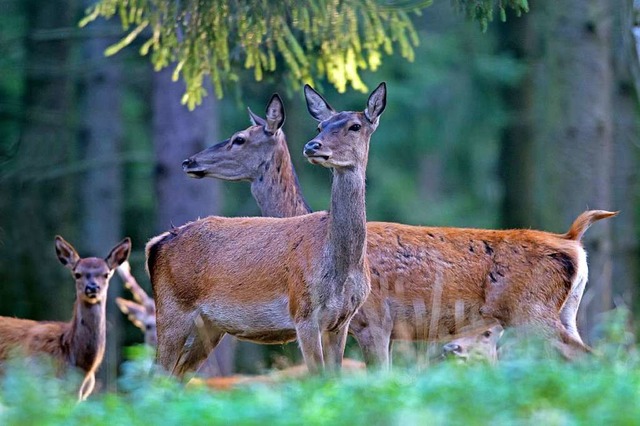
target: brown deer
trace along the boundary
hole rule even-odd
[[[128,258],[131,248],[131,242],[128,237],[114,247],[105,259],[93,257],[80,258],[75,249],[59,235],[55,237],[55,246],[58,259],[71,271],[76,283],[76,300],[74,304],[72,320],[67,323],[61,322],[37,321],[5,317],[0,317],[0,360],[4,360],[16,349],[27,355],[50,355],[61,369],[69,366],[76,367],[85,374],[79,390],[79,400],[85,400],[91,393],[95,385],[95,372],[102,362],[106,343],[106,300],[109,281],[115,268]]]
[[[137,327],[143,331],[145,344],[154,347],[157,345],[155,301],[143,289],[132,274],[129,262],[127,260],[116,269],[119,275],[124,283],[126,288],[130,290],[135,300],[128,300],[120,297],[116,298],[116,303],[123,314],[127,315],[129,320]]]
[[[367,229],[367,255],[371,269],[371,294],[350,325],[350,331],[361,345],[367,362],[388,365],[391,339],[442,339],[478,318],[493,315],[505,326],[526,324],[541,326],[551,332],[567,347],[565,353],[570,353],[572,348],[588,352],[577,330],[576,315],[588,276],[586,254],[579,239],[594,221],[613,216],[617,213],[596,210],[584,212],[573,224],[569,232],[561,235],[538,231],[520,230],[501,231],[458,228],[423,227],[370,222]],[[275,127],[251,113],[255,125],[236,133],[228,140],[192,156],[183,162],[183,170],[191,176],[200,178],[208,176],[226,180],[250,180],[255,199],[265,215],[283,216],[308,213],[308,206],[302,196],[286,145],[285,137],[279,126],[284,122],[284,109],[279,98],[275,95],[266,107],[272,123],[281,123]]]
[[[498,361],[498,349],[497,344],[504,332],[503,327],[497,322],[493,322],[488,324],[479,323],[463,328],[454,339],[443,346],[442,351],[443,358],[453,358],[465,362],[470,361],[475,362],[479,361],[494,364]]]
[[[313,373],[325,367],[340,368],[349,322],[369,292],[369,269],[366,263],[365,175],[370,138],[386,105],[386,87],[383,82],[370,96],[364,112],[335,112],[323,98],[309,86],[304,87],[309,112],[319,123],[319,134],[305,145],[304,154],[310,162],[333,169],[333,180],[330,210],[289,218],[234,218],[210,217],[190,223],[154,238],[146,245],[147,264],[156,300],[158,340],[157,361],[162,368],[180,376],[191,369],[213,349],[225,333],[260,343],[280,343],[298,339],[307,368]]]

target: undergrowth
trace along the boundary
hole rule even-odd
[[[539,342],[507,341],[503,358],[497,365],[461,365],[451,361],[433,364],[428,368],[398,367],[389,373],[378,372],[330,377],[315,377],[272,384],[249,385],[230,391],[212,391],[203,387],[186,387],[167,377],[149,374],[150,357],[139,353],[124,366],[118,393],[93,394],[85,403],[77,404],[67,382],[23,362],[12,362],[3,378],[0,393],[0,425],[128,425],[255,424],[314,425],[318,424],[425,425],[533,424],[537,425],[634,424],[640,422],[640,364],[633,338],[625,324],[627,319],[624,313],[605,323],[600,332],[601,338],[594,355],[569,363],[553,355],[553,351],[540,350]]]

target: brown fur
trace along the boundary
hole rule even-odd
[[[523,230],[499,231],[456,228],[417,227],[388,223],[369,223],[367,230],[367,251],[372,282],[371,294],[350,325],[350,332],[355,335],[370,363],[387,363],[391,339],[440,339],[482,316],[494,315],[504,321],[503,325],[536,324],[554,332],[565,343],[586,350],[576,329],[575,318],[585,282],[574,284],[582,248],[580,238],[593,222],[615,215],[605,211],[588,211],[579,216],[566,234],[561,235],[539,231]],[[233,138],[220,144],[228,149],[207,149],[187,160],[201,175],[227,180],[243,179],[251,181],[253,193],[264,215],[286,217],[300,213],[301,206],[305,206],[289,156],[284,135],[281,130],[272,136],[275,140],[264,141],[264,120],[252,118],[258,125],[238,133],[247,140],[243,146],[230,146]],[[266,172],[261,174],[255,165],[265,165]],[[283,198],[281,194],[295,194],[296,199]],[[284,109],[280,110],[279,122],[284,121]],[[281,167],[272,167],[275,157]]]
[[[303,378],[310,373],[305,365],[297,365],[280,370],[276,370],[266,374],[250,376],[251,375],[237,375],[222,377],[216,377],[203,380],[201,379],[192,379],[187,386],[200,386],[204,385],[212,389],[219,390],[228,390],[242,386],[257,384],[275,384],[287,380]],[[349,372],[359,372],[365,370],[365,364],[361,361],[345,358],[342,363],[342,370]]]
[[[304,154],[310,161],[333,169],[332,201],[330,211],[289,218],[231,218],[211,217],[196,221],[152,239],[147,245],[147,263],[156,300],[158,340],[158,362],[164,369],[180,376],[195,367],[218,342],[225,333],[261,343],[283,343],[297,338],[308,369],[314,372],[323,367],[338,368],[342,359],[349,321],[369,293],[369,269],[366,263],[366,223],[364,199],[365,177],[369,141],[385,105],[386,88],[382,83],[370,96],[365,112],[335,112],[320,95],[306,85],[305,92],[310,113],[320,122],[318,135],[305,146]]]
[[[109,280],[117,266],[126,260],[130,252],[131,241],[127,238],[117,245],[105,259],[101,259],[92,257],[81,259],[71,245],[58,236],[56,240],[56,249],[60,262],[70,269],[76,280],[76,300],[74,304],[72,321],[68,322],[50,322],[4,317],[0,317],[0,362],[16,351],[25,355],[47,355],[53,358],[59,368],[76,367],[84,373],[84,379],[79,391],[79,400],[85,400],[93,390],[95,383],[95,372],[99,367],[103,359],[106,341],[106,315],[105,304]]]

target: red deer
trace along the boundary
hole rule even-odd
[[[593,222],[617,214],[597,210],[584,212],[573,224],[569,232],[561,235],[531,230],[488,230],[408,226],[399,224],[369,222],[367,229],[367,255],[371,270],[371,294],[351,323],[350,330],[362,347],[366,362],[388,365],[391,339],[442,339],[481,316],[495,316],[505,326],[530,324],[542,326],[559,338],[568,353],[574,348],[580,351],[588,351],[577,330],[576,315],[588,276],[586,254],[580,242],[582,235]],[[285,119],[281,100],[275,94],[267,106],[267,121],[250,112],[254,126],[234,134],[231,138],[193,156],[183,162],[183,170],[192,177],[200,178],[208,176],[226,180],[249,180],[257,202],[264,215],[285,216],[310,212],[300,190],[281,127]]]
[[[116,303],[123,314],[127,315],[129,320],[137,327],[143,331],[145,344],[154,347],[157,345],[156,325],[155,304],[153,298],[149,296],[139,284],[131,272],[130,263],[126,261],[116,269],[124,283],[126,288],[130,290],[135,300],[128,300],[120,297],[116,298]]]
[[[454,339],[443,346],[443,357],[448,358],[454,358],[461,361],[476,361],[487,362],[494,365],[498,359],[498,351],[497,344],[504,332],[503,326],[496,322],[488,324],[481,323],[463,328]]]
[[[289,218],[234,218],[210,217],[187,224],[152,239],[147,245],[147,264],[156,301],[158,340],[157,360],[160,367],[179,376],[190,370],[212,350],[226,332],[244,340],[268,344],[298,340],[306,365],[312,373],[325,367],[340,368],[349,322],[369,293],[369,269],[366,263],[365,175],[370,138],[386,105],[386,87],[383,82],[370,96],[364,112],[335,112],[323,98],[309,86],[304,87],[309,112],[319,123],[319,134],[305,145],[304,154],[310,162],[333,169],[333,180],[330,210]]]
[[[55,247],[58,258],[71,272],[76,282],[76,300],[74,304],[72,320],[67,323],[61,322],[37,321],[5,317],[0,317],[0,359],[4,360],[15,350],[20,350],[27,355],[47,355],[52,357],[62,369],[69,366],[76,367],[85,374],[79,390],[79,400],[85,400],[91,393],[95,385],[95,373],[102,361],[106,342],[106,299],[109,281],[115,268],[128,258],[131,248],[131,242],[128,237],[114,247],[105,259],[93,257],[80,258],[75,249],[59,235],[55,237]]]

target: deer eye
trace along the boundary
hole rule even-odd
[[[110,274],[106,273],[102,276],[106,279],[107,279],[109,275]]]
[[[237,145],[243,145],[245,142],[246,141],[244,137],[238,136],[233,140],[232,144]]]
[[[483,336],[487,338],[490,337],[491,337],[492,333],[490,330],[488,330],[484,332],[483,335]]]
[[[75,274],[74,272],[74,276],[76,279],[80,279],[82,276],[82,274],[77,272]]]
[[[351,131],[359,131],[361,129],[361,125],[359,124],[354,124],[349,127],[350,132]]]

